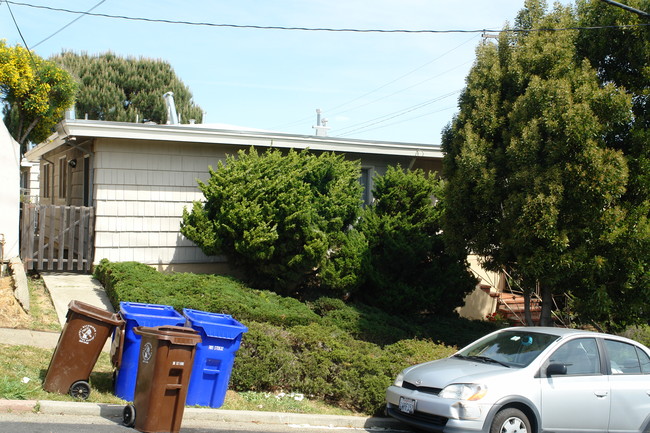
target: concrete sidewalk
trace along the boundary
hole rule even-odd
[[[102,285],[90,275],[86,274],[64,273],[41,273],[45,286],[50,294],[61,326],[65,325],[69,301],[76,300],[113,312],[115,312]]]
[[[77,300],[113,312],[115,312],[102,285],[90,275],[69,273],[41,273],[46,288],[50,294],[61,326],[65,326],[68,304],[73,300]],[[41,348],[52,349],[56,347],[60,333],[18,329],[0,328],[0,344],[23,345],[33,346]],[[103,351],[110,351],[110,341],[107,341]]]

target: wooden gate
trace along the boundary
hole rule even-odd
[[[21,256],[27,270],[48,271],[77,271],[90,272],[93,260],[94,244],[94,207],[42,205],[23,202],[21,222]]]

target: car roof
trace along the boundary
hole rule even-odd
[[[569,328],[551,327],[541,327],[534,326],[530,327],[515,327],[505,328],[501,330],[502,332],[507,331],[528,332],[543,333],[562,337],[574,335],[592,335],[590,336],[598,335],[603,336],[608,334],[601,333],[592,331]]]
[[[507,331],[530,332],[543,333],[557,336],[563,338],[574,336],[586,336],[606,338],[632,343],[639,346],[644,346],[640,342],[621,336],[599,332],[571,328],[549,327],[532,327],[516,327],[504,328],[499,332]]]

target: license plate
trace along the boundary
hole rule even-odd
[[[404,413],[410,414],[414,414],[416,405],[416,400],[410,398],[400,397],[399,404],[399,410]]]

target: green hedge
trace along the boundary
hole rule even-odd
[[[482,326],[472,330],[467,321],[445,322],[440,326],[434,327],[432,318],[391,316],[380,310],[362,305],[350,305],[334,298],[321,298],[308,304],[267,291],[253,290],[230,277],[181,273],[163,274],[146,265],[134,262],[114,263],[102,260],[95,270],[95,276],[104,286],[114,306],[119,309],[119,301],[126,301],[170,305],[180,311],[185,307],[206,311],[230,314],[249,328],[237,353],[231,379],[231,387],[238,391],[284,391],[304,393],[359,412],[375,415],[383,410],[385,391],[400,370],[410,365],[451,355],[455,348],[431,341],[434,335],[427,332],[437,329],[460,333],[469,330],[460,340],[473,339],[487,332]],[[436,342],[442,340],[439,335],[435,335]]]
[[[112,263],[103,259],[95,270],[95,277],[102,282],[114,307],[119,310],[119,301],[149,303],[170,305],[180,311],[184,307],[232,315],[239,320],[265,322],[280,326],[304,325],[321,319],[306,306],[297,300],[280,296],[272,292],[250,289],[231,277],[210,275],[201,275],[186,273],[167,274],[161,273],[146,265],[135,262]]]

